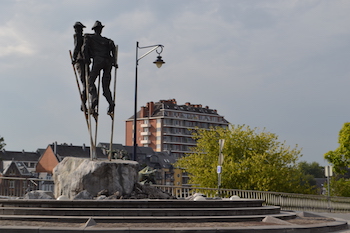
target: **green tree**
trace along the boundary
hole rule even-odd
[[[298,165],[302,172],[307,175],[311,175],[315,178],[323,178],[325,177],[324,172],[324,167],[322,166],[320,166],[320,164],[316,162],[309,163],[305,161],[302,161],[298,163]]]
[[[334,165],[334,167],[335,171],[342,174],[346,172],[346,168],[348,168],[350,164],[350,122],[346,122],[343,126],[339,133],[338,139],[339,147],[333,151],[330,151],[325,154],[324,157],[328,162]]]
[[[313,189],[315,193],[321,193],[321,192],[316,185],[316,179],[314,178],[323,178],[325,177],[324,172],[324,167],[319,165],[319,163],[315,162],[309,163],[305,161],[302,161],[298,163],[298,166],[302,173],[304,177],[304,178]]]
[[[0,150],[4,148],[6,144],[4,142],[4,138],[0,136]]]
[[[330,192],[331,196],[350,197],[350,179],[345,178],[341,177],[342,178],[336,177],[332,177],[330,183]],[[326,186],[324,187],[327,187],[327,184],[325,184]]]
[[[210,130],[198,129],[192,134],[197,141],[197,146],[192,149],[194,153],[179,159],[176,165],[185,169],[189,174],[190,182],[201,187],[209,187],[213,188],[217,187],[217,177],[216,168],[218,164],[219,143],[218,139],[225,139],[225,144],[223,150],[224,158],[221,187],[224,188],[235,188],[249,190],[274,191],[306,193],[310,193],[311,190],[301,171],[297,166],[297,160],[301,156],[300,151],[297,147],[291,148],[283,143],[277,141],[278,137],[275,134],[263,131],[259,133],[257,128],[252,129],[248,126],[242,125],[230,125],[230,128],[211,128]]]

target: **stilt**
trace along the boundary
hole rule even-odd
[[[96,111],[94,116],[95,122],[95,138],[94,136],[95,148],[96,146],[97,141],[98,125],[99,109],[100,92],[101,75],[99,73],[98,78],[98,83],[97,100]]]
[[[73,63],[73,58],[71,50],[69,50],[69,52],[73,69],[75,76],[76,82],[81,100],[82,108],[83,108],[84,118],[85,118],[89,133],[90,137],[90,144],[91,142],[90,151],[90,155],[92,160],[93,158],[96,153],[94,148],[94,144],[92,136],[91,127],[91,121],[89,118],[89,109],[90,103],[89,105],[88,86],[88,68],[87,64],[85,68],[86,70],[86,91],[88,104],[88,108],[86,108],[86,106],[83,100],[84,99],[79,82],[75,67]]]
[[[87,110],[88,108],[88,126],[90,137],[90,142],[91,146],[90,147],[90,159],[93,160],[97,158],[96,151],[95,143],[93,139],[92,133],[91,120],[91,115],[95,113],[93,111],[91,108],[91,101],[89,97],[89,66],[87,63],[85,66],[86,78],[86,82],[85,80],[86,86],[86,92],[88,105]]]
[[[114,107],[113,111],[110,115],[112,120],[111,125],[111,136],[110,140],[109,153],[108,158],[110,162],[112,158],[113,135],[114,133],[114,120],[116,101],[116,90],[117,72],[117,68],[118,49],[118,45],[116,45],[115,52],[115,62],[116,66],[114,69],[114,86],[113,99]]]

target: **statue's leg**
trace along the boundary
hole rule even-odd
[[[108,112],[110,113],[114,111],[114,107],[115,103],[113,101],[112,95],[110,90],[111,74],[112,65],[109,63],[107,63],[103,70],[102,84],[103,90],[103,94],[109,104],[109,108]]]
[[[86,81],[85,72],[86,74],[85,69],[85,63],[83,62],[79,62],[75,64],[80,79],[82,84],[81,87],[82,85],[82,100],[83,104],[85,104],[87,99],[86,98],[86,84],[85,79]]]
[[[97,107],[98,101],[97,89],[95,83],[95,82],[100,72],[101,68],[101,64],[96,58],[95,60],[94,58],[93,63],[89,78],[89,92],[91,96],[91,109],[95,109],[96,105]]]

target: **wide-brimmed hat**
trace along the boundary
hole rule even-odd
[[[80,22],[76,22],[73,27],[76,28],[85,28],[85,26]]]
[[[96,21],[92,28],[93,31],[94,29],[100,27],[98,28],[102,28],[105,26],[103,25],[102,24],[100,21]]]

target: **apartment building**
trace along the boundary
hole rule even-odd
[[[149,102],[138,111],[137,118],[136,142],[138,146],[149,147],[158,152],[165,151],[176,155],[176,158],[179,158],[190,152],[190,148],[196,145],[196,141],[192,137],[192,132],[196,127],[208,129],[211,127],[226,127],[230,124],[223,116],[219,115],[215,109],[211,109],[207,106],[204,107],[200,104],[192,104],[188,102],[182,105],[177,104],[176,99],[171,99],[169,100],[161,100],[158,102]],[[133,116],[126,120],[126,128],[125,143],[128,147],[133,145],[133,140],[134,116]]]

